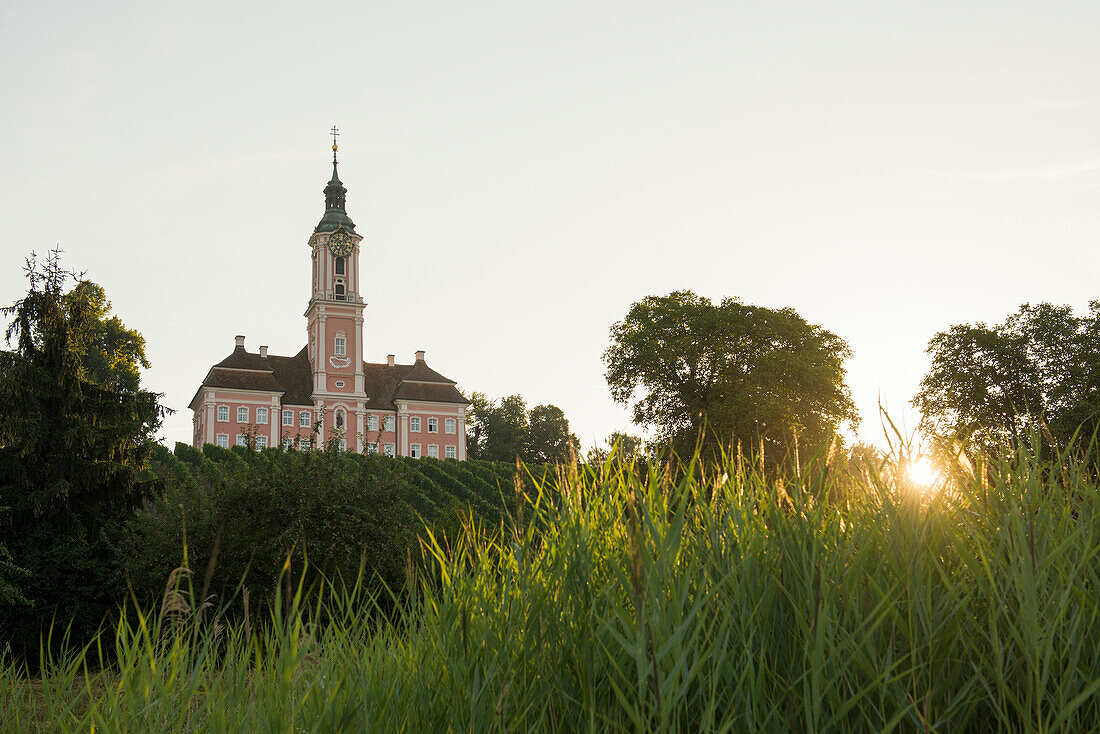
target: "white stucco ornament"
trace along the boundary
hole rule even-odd
[[[335,368],[343,368],[349,366],[351,362],[350,358],[344,357],[330,356],[329,359],[330,364]]]

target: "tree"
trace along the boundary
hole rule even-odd
[[[62,303],[74,326],[79,322],[80,328],[73,336],[74,348],[81,367],[80,378],[113,390],[132,393],[139,390],[140,369],[151,367],[146,357],[144,337],[136,331],[128,329],[117,316],[109,316],[111,306],[102,287],[92,281],[78,280],[72,290],[62,296]],[[72,316],[82,310],[88,317],[77,320]]]
[[[645,456],[647,452],[645,441],[641,437],[621,432],[612,432],[605,440],[603,445],[593,446],[589,451],[586,458],[587,463],[594,465],[601,465],[605,463],[613,450],[617,452],[616,455],[620,458],[628,460]]]
[[[992,328],[984,323],[955,325],[931,338],[927,351],[932,357],[932,366],[922,380],[913,404],[923,413],[920,428],[926,434],[964,447],[990,452],[1035,433],[1045,437],[1046,442],[1065,447],[1079,428],[1088,436],[1096,429],[1100,406],[1100,302],[1093,301],[1086,316],[1076,317],[1070,307],[1049,304],[1025,305]]]
[[[540,405],[531,409],[528,415],[529,426],[523,460],[529,463],[547,464],[564,463],[571,460],[570,447],[575,451],[578,443],[576,437],[569,431],[569,423],[561,409],[552,405]]]
[[[113,330],[112,323],[104,323],[102,290],[61,269],[56,250],[41,264],[32,255],[25,270],[31,286],[24,297],[0,313],[13,318],[5,334],[9,344],[15,339],[15,351],[0,351],[0,506],[8,509],[0,518],[0,542],[10,553],[14,564],[30,574],[17,589],[34,607],[20,617],[10,616],[3,628],[13,638],[37,650],[37,623],[58,614],[58,620],[76,619],[75,632],[86,633],[96,628],[107,605],[112,605],[110,531],[150,494],[151,484],[140,475],[163,414],[158,395],[136,389],[124,390],[119,361],[98,366],[94,357],[110,343],[99,338]],[[140,364],[146,363],[140,344],[128,350]],[[71,291],[64,290],[71,280],[77,283]]]
[[[576,445],[576,437],[569,432],[568,421],[560,408],[552,405],[540,405],[528,411],[521,395],[512,395],[496,401],[477,391],[470,395],[471,406],[468,412],[467,454],[471,458],[498,461],[513,461],[517,458],[528,463],[551,463],[568,460],[570,440]]]
[[[470,457],[488,460],[511,461],[522,455],[529,426],[525,400],[519,395],[508,396],[499,401],[489,400],[483,393],[475,392],[471,396],[471,405],[468,422],[471,428],[467,442],[467,452]]]
[[[635,422],[653,429],[658,442],[682,456],[691,454],[700,440],[704,451],[713,456],[723,449],[763,450],[773,464],[800,444],[810,450],[826,444],[844,421],[854,426],[859,419],[845,382],[844,360],[851,354],[845,341],[819,326],[809,324],[791,308],[777,310],[743,304],[738,298],[724,298],[718,305],[689,291],[677,291],[664,296],[649,296],[633,304],[624,319],[611,327],[611,343],[605,353],[606,377],[615,401],[632,405]]]

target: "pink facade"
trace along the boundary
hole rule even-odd
[[[269,355],[263,346],[255,353],[246,350],[243,336],[237,336],[234,352],[210,369],[189,406],[194,410],[194,446],[210,443],[231,446],[252,440],[258,445],[309,448],[334,440],[346,450],[405,456],[430,456],[465,460],[465,412],[468,404],[453,382],[427,366],[424,351],[417,351],[413,364],[397,364],[392,354],[385,363],[364,362],[363,314],[365,305],[360,293],[359,262],[362,239],[343,207],[346,190],[338,178],[334,147],[333,176],[325,190],[327,211],[308,241],[311,253],[311,296],[306,309],[307,345],[294,357]]]

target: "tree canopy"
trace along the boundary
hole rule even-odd
[[[737,449],[758,451],[761,446],[773,460],[786,455],[796,442],[812,448],[828,442],[844,421],[854,426],[859,418],[846,385],[844,362],[851,354],[845,341],[828,330],[807,322],[792,308],[774,309],[744,304],[737,298],[724,298],[717,304],[690,291],[677,291],[664,296],[649,296],[633,304],[624,319],[611,327],[611,343],[605,353],[606,377],[615,401],[632,406],[634,422],[653,429],[658,442],[689,456],[699,440],[705,441],[705,450]]]
[[[912,404],[922,412],[921,429],[929,435],[967,447],[992,451],[1035,432],[1057,445],[1065,446],[1080,427],[1088,436],[1096,429],[1100,406],[1100,302],[1093,301],[1086,316],[1076,316],[1069,306],[1025,304],[1001,323],[990,326],[984,323],[955,325],[933,337],[926,348],[933,361]]]
[[[513,461],[517,458],[526,463],[549,463],[564,462],[570,459],[570,442],[576,447],[576,437],[570,432],[568,420],[561,409],[552,405],[539,405],[528,410],[524,398],[518,394],[492,401],[483,393],[473,392],[469,414],[470,429],[467,439],[467,453],[469,457],[497,461]]]
[[[146,357],[144,336],[134,330],[128,329],[118,316],[110,316],[111,304],[101,286],[91,281],[78,280],[72,289],[62,296],[62,304],[69,317],[73,330],[73,347],[79,361],[81,378],[109,389],[132,393],[139,390],[141,368],[148,369],[150,365]],[[82,319],[77,316],[82,312],[86,314]]]
[[[108,318],[102,288],[61,269],[57,251],[41,263],[31,257],[26,270],[30,286],[25,296],[0,312],[12,319],[5,336],[15,351],[0,351],[0,509],[0,548],[6,547],[15,566],[26,571],[25,579],[0,577],[0,600],[20,601],[8,586],[14,585],[33,608],[23,622],[47,619],[55,612],[71,619],[98,590],[107,568],[109,530],[147,497],[151,487],[140,473],[153,447],[153,436],[164,414],[158,395],[138,389],[135,364],[147,364],[139,334],[133,339],[118,319]],[[15,635],[29,631],[12,624],[8,631]],[[0,575],[8,557],[0,551]],[[98,624],[99,619],[84,619],[85,626]],[[24,642],[37,645],[36,633]]]

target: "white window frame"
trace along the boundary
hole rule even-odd
[[[282,426],[293,426],[294,412],[293,410],[282,410]]]
[[[367,454],[375,454],[379,453],[379,444],[376,442],[368,442],[367,447]]]
[[[287,451],[293,449],[294,439],[289,436],[284,436],[281,441],[281,447],[283,451]]]
[[[346,337],[342,336],[336,336],[334,339],[334,356],[346,356]]]
[[[229,414],[230,416],[229,406],[225,405],[218,405],[216,411],[217,416],[216,421],[219,422],[229,422]]]
[[[367,418],[367,431],[378,431],[378,417],[375,415],[369,415]]]
[[[420,458],[421,454],[421,444],[415,443],[410,445],[410,451],[409,456],[413,458]]]
[[[268,421],[268,417],[269,411],[267,408],[258,407],[256,410],[256,423],[266,425]]]
[[[446,418],[445,421],[445,430],[446,434],[456,434],[457,422],[455,418]]]
[[[386,416],[384,420],[385,432],[395,432],[395,416]]]
[[[341,452],[347,452],[347,443],[346,439],[340,439],[339,442],[338,447]]]
[[[248,441],[247,436],[243,434],[238,434],[236,438],[236,446],[248,446]]]
[[[410,418],[410,432],[421,432],[421,419],[415,415]]]
[[[452,459],[457,459],[457,447],[453,445],[447,445],[445,448],[445,458]]]
[[[299,438],[299,446],[301,451],[306,452],[310,451],[312,447],[312,443],[310,438]]]
[[[384,452],[386,456],[394,457],[396,454],[396,448],[394,443],[384,443]]]
[[[216,445],[223,448],[229,448],[229,434],[223,433],[217,433],[216,436]]]
[[[427,433],[434,434],[438,434],[438,418],[432,417],[427,418]]]
[[[308,411],[299,411],[299,427],[308,428],[311,426],[311,413]]]
[[[439,458],[439,446],[436,444],[429,444],[427,448],[427,456],[430,458]]]
[[[243,423],[247,424],[249,421],[248,417],[249,415],[249,408],[246,406],[238,406],[236,410],[236,418],[238,423]]]
[[[255,435],[256,446],[257,450],[267,448],[268,442],[268,437],[265,435]]]

